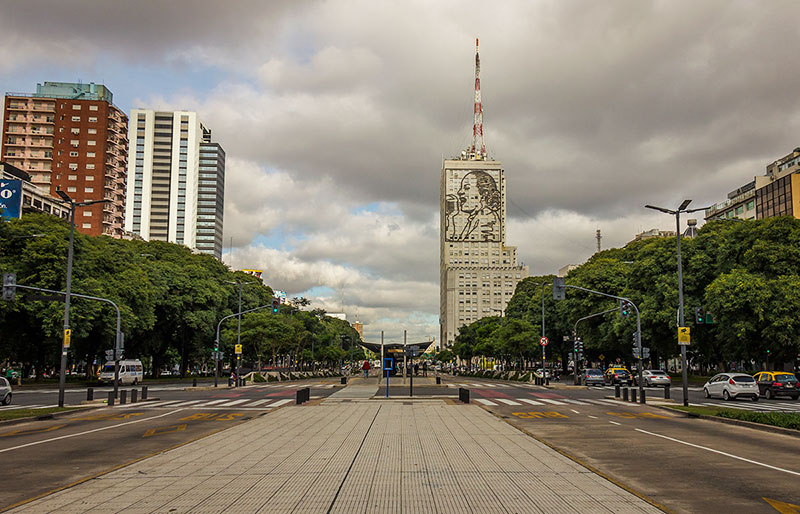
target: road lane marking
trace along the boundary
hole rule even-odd
[[[499,398],[498,397],[497,401],[504,403],[508,405],[516,406],[523,405],[520,403],[509,399]]]
[[[277,407],[295,400],[287,399],[281,399],[283,400],[279,400],[274,403],[269,406],[271,407]]]
[[[589,418],[594,419],[598,419],[598,417],[590,415],[588,415]]]
[[[793,475],[800,476],[800,472],[793,471],[763,463],[711,448],[707,447],[659,434],[636,428],[635,430],[642,433],[658,437],[682,444],[692,447],[705,450],[710,452],[715,453],[732,458],[778,471],[788,473]]]
[[[571,411],[577,414],[580,414],[580,412],[576,410],[572,409],[570,409]]]
[[[481,398],[476,399],[476,401],[488,406],[497,406],[497,404],[489,400]]]
[[[227,401],[229,401],[225,399],[221,400],[215,400],[207,402],[207,403],[203,405],[206,406],[214,405],[226,402]]]
[[[272,399],[264,399],[256,401],[255,401],[244,406],[249,407],[255,407],[263,404],[272,401]]]
[[[534,400],[523,398],[519,398],[518,400],[527,404],[539,406],[544,405],[542,402]]]
[[[249,399],[237,399],[239,400],[228,401],[230,402],[220,404],[219,406],[224,407],[228,407],[240,404],[249,401]]]
[[[142,436],[142,438],[152,437],[152,436],[182,431],[185,431],[187,424],[178,424],[176,425],[169,425],[169,426],[153,428],[146,431]]]
[[[543,398],[541,398],[540,401],[556,405],[565,405],[565,403],[561,401]]]
[[[521,419],[531,419],[554,418],[568,418],[568,416],[564,414],[558,412],[552,411],[534,411],[530,412],[514,412],[511,414],[518,417]]]
[[[190,400],[192,401],[187,401],[173,405],[171,406],[174,407],[182,407],[187,406],[199,403],[205,400]]]
[[[0,434],[0,437],[6,437],[26,435],[42,433],[56,430],[68,426],[65,424],[41,428],[22,429]]]
[[[608,421],[612,424],[617,425],[621,425],[620,423],[612,421]]]
[[[46,443],[49,442],[65,439],[102,431],[124,426],[167,416],[179,412],[183,409],[178,409],[173,411],[172,411],[147,418],[138,419],[105,427],[98,428],[74,434],[70,434],[39,441],[37,441],[9,448],[0,449],[0,453],[3,453],[14,450]]]

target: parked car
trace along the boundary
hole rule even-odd
[[[12,398],[12,389],[9,381],[5,378],[0,378],[0,404],[5,405],[10,405]]]
[[[659,370],[642,370],[642,380],[645,386],[652,387],[663,386],[665,387],[671,385],[671,379],[665,371]],[[638,375],[634,375],[634,383],[638,386]]]
[[[601,386],[605,384],[604,376],[602,370],[595,368],[589,368],[583,370],[580,374],[583,385],[599,385]]]
[[[767,400],[780,395],[786,395],[796,401],[800,396],[800,382],[794,374],[787,372],[760,372],[753,376],[759,389],[759,394],[764,396]]]
[[[729,372],[730,373],[721,373],[714,376],[705,383],[703,387],[704,394],[707,399],[716,396],[720,396],[726,401],[741,397],[745,398],[749,398],[753,401],[758,401],[759,397],[759,390],[755,379],[751,376],[746,374]]]
[[[613,385],[625,383],[628,385],[632,385],[633,381],[631,374],[625,367],[619,366],[612,366],[607,369],[605,373],[605,382],[610,385]]]
[[[133,359],[129,360],[119,360],[119,381],[121,385],[130,384],[136,385],[141,382],[143,378],[143,368],[140,359]],[[106,363],[99,376],[99,380],[104,383],[113,383],[115,375],[115,363],[111,361]]]

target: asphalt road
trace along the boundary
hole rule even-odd
[[[725,512],[774,513],[779,511],[768,501],[800,505],[800,465],[796,457],[800,452],[800,438],[766,432],[709,421],[687,418],[653,406],[626,403],[607,398],[614,395],[611,388],[550,389],[514,383],[455,377],[444,380],[456,387],[458,383],[470,388],[471,400],[519,428],[601,472],[611,479],[633,489],[676,512]],[[720,402],[727,406],[740,402]],[[741,401],[742,405],[756,403]]]
[[[49,420],[0,426],[0,459],[4,470],[0,492],[0,510],[29,499],[210,434],[277,409],[295,404],[295,395],[298,388],[310,387],[312,401],[328,396],[342,386],[332,380],[317,379],[313,380],[254,385],[241,388],[196,389],[190,390],[168,388],[158,391],[159,400],[88,410]]]

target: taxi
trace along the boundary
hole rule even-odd
[[[756,373],[753,377],[757,383],[760,395],[762,395],[767,399],[771,399],[779,395],[785,395],[791,397],[791,399],[796,400],[800,397],[800,383],[795,375],[789,372],[767,371]]]
[[[626,383],[630,386],[633,382],[633,377],[629,370],[623,366],[610,366],[605,373],[605,380],[607,384],[612,385]]]

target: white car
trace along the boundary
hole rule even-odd
[[[0,378],[0,404],[5,405],[10,405],[12,398],[12,390],[11,386],[9,382],[6,378]]]
[[[667,373],[661,370],[642,370],[642,378],[644,385],[650,387],[663,386],[665,387],[671,385],[671,378]],[[634,381],[638,386],[638,374],[634,372]]]
[[[741,373],[720,373],[711,378],[703,387],[704,394],[706,398],[717,397],[721,397],[725,400],[732,400],[740,397],[749,398],[753,401],[758,401],[759,397],[759,391],[758,386],[755,380],[752,376]]]
[[[540,368],[535,371],[534,372],[534,376],[537,378],[543,378],[543,370]],[[548,370],[544,372],[545,378],[550,378],[552,373]]]

